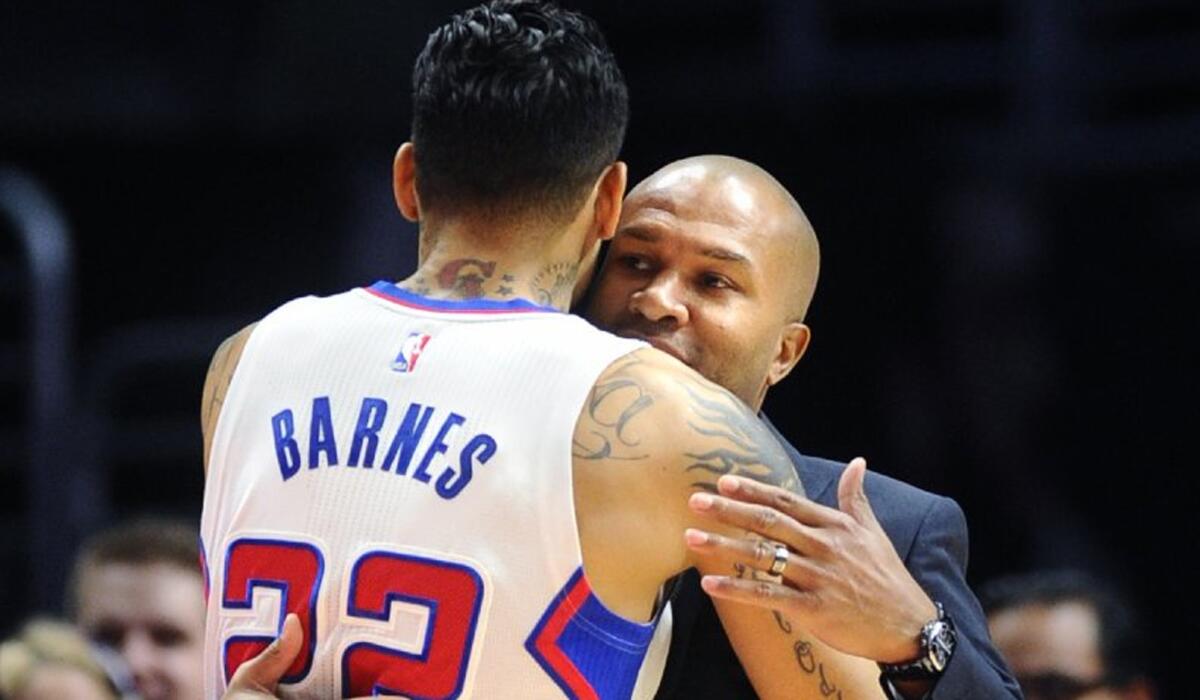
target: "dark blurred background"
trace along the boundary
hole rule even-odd
[[[626,73],[633,101],[626,155],[634,182],[671,159],[710,151],[749,158],[773,172],[801,201],[820,234],[825,264],[810,319],[815,343],[793,377],[769,396],[768,412],[805,451],[831,457],[867,456],[873,468],[957,499],[967,513],[972,536],[971,581],[1038,567],[1073,565],[1094,570],[1125,588],[1144,609],[1157,642],[1159,679],[1168,697],[1190,695],[1193,655],[1188,632],[1199,625],[1194,462],[1183,441],[1196,423],[1193,335],[1200,249],[1200,4],[1192,0],[896,0],[761,0],[608,2],[566,1],[599,19]],[[464,2],[362,1],[348,3],[251,0],[237,3],[6,3],[0,14],[0,270],[0,633],[9,632],[30,612],[58,607],[69,557],[80,536],[123,517],[147,512],[198,517],[203,488],[197,410],[207,360],[220,340],[288,298],[406,276],[415,265],[415,233],[393,208],[389,179],[392,154],[409,132],[409,71],[427,33]]]

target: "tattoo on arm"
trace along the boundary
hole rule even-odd
[[[822,697],[843,700],[843,691],[834,683],[830,681],[824,663],[817,658],[811,643],[798,634],[793,641],[794,626],[779,610],[771,610],[778,629],[792,641],[792,648],[798,667],[807,675],[814,676],[819,682],[819,690]],[[736,562],[733,566],[735,578],[777,582],[778,579]]]
[[[688,398],[688,415],[685,422],[692,434],[687,442],[691,448],[701,443],[705,449],[683,453],[687,463],[684,469],[700,478],[693,487],[714,491],[716,479],[722,474],[733,474],[784,487],[803,495],[802,488],[791,460],[777,441],[748,407],[733,396],[691,377],[678,378]],[[573,446],[573,457],[585,459],[647,459],[651,455],[639,448],[640,442],[628,429],[633,421],[654,405],[654,396],[630,369],[644,363],[638,356],[628,355],[616,362],[593,388],[585,405],[586,437],[577,436]],[[795,627],[779,611],[773,611],[776,626],[789,640],[799,669],[819,683],[822,698],[844,700],[843,691],[829,679],[824,663],[817,658],[811,642],[793,633]],[[758,579],[758,570],[734,563],[735,577]],[[773,577],[763,580],[778,581]]]
[[[628,368],[641,362],[637,357],[627,356],[616,364],[607,379],[596,384],[589,395],[585,408],[590,436],[584,441],[576,438],[573,444],[573,456],[584,459],[603,459],[638,460],[648,458],[648,454],[638,449],[640,441],[628,435],[626,430],[633,419],[653,404],[653,397],[632,377],[624,373]]]
[[[786,634],[791,634],[793,627],[791,623],[777,610],[772,611],[776,622],[782,632]]]
[[[749,408],[735,398],[689,379],[681,383],[690,398],[691,413],[686,424],[702,439],[695,442],[703,443],[708,449],[684,454],[693,461],[686,469],[699,478],[692,486],[716,493],[716,480],[722,475],[731,474],[782,487],[803,495],[803,490],[791,461],[775,439]]]
[[[843,692],[837,685],[829,680],[824,663],[817,658],[811,643],[802,637],[798,637],[792,644],[792,648],[797,664],[801,671],[810,676],[815,676],[820,683],[819,688],[822,697],[843,700]],[[793,631],[793,624],[777,610],[773,610],[774,619],[781,632],[791,638]]]
[[[798,665],[805,673],[817,676],[820,682],[819,689],[823,697],[832,698],[843,700],[843,694],[837,685],[828,680],[825,669],[824,664],[817,659],[813,651],[811,643],[801,639],[793,643],[793,649]]]

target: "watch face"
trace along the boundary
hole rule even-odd
[[[929,636],[928,658],[933,670],[939,673],[943,671],[948,663],[954,647],[954,630],[942,622],[938,622],[932,630]]]

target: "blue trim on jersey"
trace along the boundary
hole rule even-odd
[[[467,312],[538,312],[561,313],[557,308],[540,305],[528,300],[520,298],[504,301],[488,299],[457,300],[428,298],[403,289],[389,282],[379,281],[367,288],[377,294],[385,296],[403,305],[431,311],[446,312]]]
[[[655,630],[655,624],[630,621],[607,609],[591,589],[580,566],[558,593],[526,641],[525,648],[570,698],[577,698],[582,694],[575,689],[554,660],[543,655],[537,647],[540,639],[554,619],[564,615],[568,616],[559,633],[551,642],[600,700],[630,697]],[[574,608],[570,599],[581,578],[584,597],[581,604]]]
[[[637,624],[617,616],[602,605],[594,593],[589,596],[558,639],[558,645],[591,685],[599,698],[627,698],[631,696],[654,630],[654,626]]]

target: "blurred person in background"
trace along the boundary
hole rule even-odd
[[[1009,576],[991,582],[980,588],[981,602],[985,608],[992,637],[1013,670],[1028,700],[1151,700],[1157,696],[1148,674],[1149,650],[1135,609],[1112,588],[1080,571],[1051,571]]]
[[[92,640],[118,651],[132,672],[139,694],[147,700],[198,700],[202,695],[201,667],[203,654],[205,581],[200,562],[197,529],[184,523],[165,519],[139,519],[99,533],[86,542],[77,556],[69,589],[68,609],[81,630]]]
[[[121,696],[96,652],[70,624],[49,620],[34,620],[25,625],[18,635],[0,644],[0,697],[13,700],[116,700]]]

